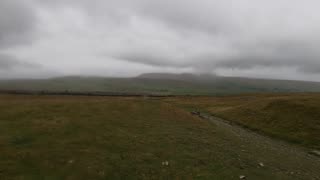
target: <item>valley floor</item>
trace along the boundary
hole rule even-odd
[[[203,119],[193,115],[174,101],[161,98],[118,97],[52,96],[0,95],[0,179],[239,179],[240,176],[244,176],[248,179],[320,179],[320,158],[308,154],[306,148],[274,140],[226,123],[216,118]]]

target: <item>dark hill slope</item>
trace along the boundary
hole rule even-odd
[[[226,77],[210,75],[178,74],[150,73],[131,78],[116,78],[94,77],[88,77],[72,76],[47,79],[30,79],[8,80],[0,80],[0,90],[32,90],[39,91],[43,90],[50,91],[92,91],[113,92],[136,93],[172,94],[208,95],[244,93],[261,92],[320,92],[320,83],[314,82],[279,80],[255,79],[236,77]]]

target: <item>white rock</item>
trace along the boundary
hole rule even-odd
[[[308,153],[319,157],[320,157],[320,151],[316,150],[312,151],[311,151]]]
[[[264,167],[264,163],[260,162],[259,165],[260,167]]]
[[[163,166],[168,166],[169,164],[169,162],[167,161],[165,161],[163,162],[162,163]]]

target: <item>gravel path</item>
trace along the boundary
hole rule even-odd
[[[237,125],[231,124],[227,121],[220,118],[211,116],[204,114],[198,114],[202,119],[206,119],[215,124],[220,132],[225,134],[225,138],[230,140],[231,143],[235,142],[235,140],[240,143],[237,144],[239,153],[239,157],[247,158],[252,157],[256,158],[260,163],[258,164],[262,167],[266,165],[269,168],[273,169],[274,173],[286,173],[294,179],[309,179],[320,180],[320,158],[314,155],[310,154],[310,149],[305,148],[298,146],[282,141],[278,140],[265,136],[261,135],[257,133]]]

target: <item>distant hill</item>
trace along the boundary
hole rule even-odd
[[[193,83],[200,82],[208,82],[208,83],[216,80],[219,78],[218,76],[210,74],[199,74],[199,75],[188,73],[175,74],[169,73],[144,73],[146,74],[142,74],[135,78],[146,79],[153,79],[172,80],[176,80],[190,82],[195,82]]]
[[[320,92],[320,83],[316,82],[281,80],[259,79],[236,77],[225,77],[207,74],[198,75],[192,74],[150,73],[131,78],[116,78],[70,76],[46,79],[29,79],[7,80],[0,80],[0,90],[24,90],[47,91],[86,91],[90,92],[94,91],[109,92],[140,93],[148,93],[168,95],[209,95],[232,94],[244,93],[263,92]]]

